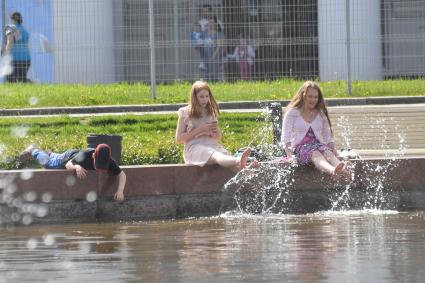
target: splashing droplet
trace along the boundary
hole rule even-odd
[[[86,198],[87,201],[92,202],[96,201],[97,197],[97,193],[94,191],[90,191],[92,192],[87,193]]]
[[[41,205],[37,208],[36,212],[36,216],[40,218],[42,218],[46,216],[48,212],[48,210],[47,206],[43,205]]]
[[[30,225],[32,223],[33,219],[31,215],[24,215],[22,219],[22,223],[25,225]]]
[[[42,196],[42,200],[44,203],[48,203],[51,202],[51,201],[53,197],[51,193],[44,193]]]
[[[11,128],[11,134],[12,136],[22,138],[26,136],[29,129],[29,127],[24,125],[20,126],[14,127]]]
[[[36,97],[30,97],[29,99],[29,103],[32,107],[33,106],[38,104],[38,98]]]
[[[69,175],[68,175],[65,180],[66,185],[70,187],[74,186],[76,182],[76,180],[75,176]]]
[[[38,241],[34,238],[30,238],[27,242],[26,245],[29,250],[34,250],[38,245]]]
[[[34,174],[33,172],[29,170],[24,170],[26,171],[21,172],[20,177],[23,180],[28,180],[32,178]]]
[[[49,235],[45,235],[43,238],[43,241],[46,246],[51,246],[55,244],[55,237],[53,235],[47,234]]]
[[[36,201],[35,200],[37,197],[36,193],[32,192],[28,192],[24,194],[24,197],[25,201],[30,202]]]

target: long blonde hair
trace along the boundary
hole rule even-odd
[[[306,81],[299,89],[286,108],[287,113],[290,109],[295,108],[301,109],[304,105],[305,99],[307,92],[310,88],[314,89],[318,91],[318,101],[315,107],[319,112],[319,114],[323,113],[326,117],[328,121],[331,131],[332,133],[332,127],[328,112],[322,91],[317,83],[312,81]]]
[[[213,117],[217,117],[220,113],[218,105],[213,96],[210,88],[206,82],[200,81],[196,81],[192,86],[190,93],[189,108],[189,117],[197,118],[201,118],[202,116],[202,108],[197,99],[197,95],[200,91],[204,90],[208,91],[209,95],[209,102],[206,107],[207,109],[207,113],[208,115],[212,115]]]

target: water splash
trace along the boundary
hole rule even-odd
[[[396,120],[392,117],[386,117],[381,114],[374,120],[367,119],[361,120],[360,124],[368,124],[375,132],[376,136],[375,143],[367,146],[374,149],[385,158],[378,161],[359,162],[355,164],[362,167],[353,171],[362,172],[361,176],[355,176],[354,179],[357,184],[350,184],[341,190],[337,190],[334,194],[330,194],[330,198],[332,205],[331,210],[345,210],[354,207],[360,209],[384,209],[393,207],[398,197],[393,193],[392,188],[388,187],[389,182],[388,178],[393,170],[398,167],[399,158],[405,156],[406,148],[405,133]],[[353,137],[355,132],[360,132],[355,123],[352,123],[348,117],[341,116],[337,121],[337,126],[342,129],[341,133],[342,146],[347,149],[351,149],[351,137]],[[396,145],[392,143],[390,141],[395,141]],[[326,188],[331,191],[334,188]]]
[[[272,163],[262,163],[258,169],[246,169],[241,171],[235,176],[227,182],[224,188],[224,194],[233,194],[233,199],[239,213],[254,213],[258,214],[279,213],[283,213],[287,207],[286,204],[291,202],[291,193],[295,180],[293,177],[296,165],[291,163],[284,164]]]
[[[30,128],[28,125],[20,125],[22,126],[17,126],[11,127],[11,134],[13,137],[22,138],[26,137],[28,132]]]
[[[361,210],[374,210],[393,209],[398,200],[396,195],[388,185],[390,181],[388,177],[399,164],[398,159],[404,156],[406,149],[405,133],[393,117],[385,117],[381,115],[373,123],[367,122],[380,138],[373,146],[386,158],[378,161],[352,161],[353,182],[321,182],[328,196],[330,205],[330,211],[348,211],[353,208]],[[266,126],[258,131],[259,135],[253,138],[259,140],[258,151],[263,153],[262,157],[266,162],[258,169],[246,169],[240,172],[226,183],[223,191],[224,195],[222,206],[223,213],[227,208],[237,208],[232,212],[240,215],[253,214],[266,215],[272,213],[279,213],[292,212],[297,201],[298,193],[294,189],[296,182],[294,173],[298,170],[296,164],[277,164],[269,161],[283,154],[282,151],[276,155],[276,150],[279,146],[268,144],[264,133],[271,131],[271,127]],[[342,116],[337,119],[337,126],[341,128],[340,139],[342,147],[347,150],[345,159],[360,157],[352,147],[352,138],[358,129],[355,123],[351,123],[348,116]],[[356,176],[354,172],[361,172],[360,176]],[[389,125],[395,130],[388,130]],[[390,142],[395,140],[396,146]],[[231,197],[232,202],[227,201]]]
[[[20,178],[24,180],[30,180],[33,176],[30,174],[23,174],[15,175],[12,174],[6,175],[0,178],[0,227],[5,225],[7,226],[20,223],[24,225],[29,225],[34,222],[34,218],[44,218],[48,213],[48,208],[43,200],[44,203],[36,203],[38,197],[36,193],[32,191],[27,191],[21,196],[17,196],[15,195],[18,189],[15,183],[15,178]]]

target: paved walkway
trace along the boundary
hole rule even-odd
[[[0,109],[0,116],[28,116],[51,115],[89,115],[110,114],[119,113],[117,114],[146,113],[159,113],[176,112],[178,108],[187,104],[163,104],[141,105],[127,105],[105,106],[75,107],[60,107],[38,108],[12,109]],[[359,98],[349,98],[327,99],[327,102],[330,107],[337,106],[355,106],[378,105],[401,104],[408,104],[425,103],[425,97],[419,96],[415,97],[381,97]],[[224,102],[220,103],[220,110],[243,111],[258,111],[273,102],[278,102],[285,106],[289,101],[240,101],[236,102]]]

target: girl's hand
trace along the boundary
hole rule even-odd
[[[216,122],[214,123],[208,123],[200,127],[200,133],[196,136],[208,136],[212,137],[218,134],[218,127]]]
[[[335,148],[332,148],[332,152],[335,156],[337,159],[342,160],[343,160],[343,157],[340,156],[338,152]]]
[[[218,135],[219,131],[218,127],[218,123],[215,121],[207,124],[210,126],[210,132],[212,137],[214,137]]]
[[[292,159],[293,157],[293,151],[291,147],[289,146],[285,146],[285,152],[287,156],[288,159]]]

